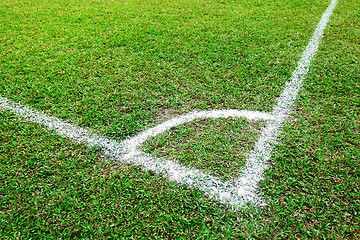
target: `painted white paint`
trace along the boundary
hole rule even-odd
[[[285,88],[277,100],[277,104],[275,105],[271,114],[274,118],[273,120],[269,120],[266,127],[262,132],[253,150],[250,154],[243,172],[242,177],[240,177],[235,185],[244,187],[248,191],[247,194],[253,197],[248,200],[261,203],[261,199],[256,194],[256,190],[258,183],[262,178],[263,171],[267,167],[267,163],[270,158],[273,147],[276,143],[277,138],[282,129],[283,123],[289,115],[292,107],[297,97],[310,66],[311,61],[316,53],[324,32],[326,26],[333,11],[337,4],[337,0],[332,0],[317,26],[311,39],[303,53],[299,62],[291,77],[289,82],[287,82]]]

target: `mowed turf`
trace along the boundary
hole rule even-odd
[[[229,1],[220,2],[212,1],[177,1],[164,3],[156,1],[106,2],[83,1],[75,3],[62,1],[47,3],[43,1],[27,2],[4,2],[4,17],[0,47],[1,67],[0,94],[80,126],[89,127],[109,137],[120,140],[177,115],[196,110],[225,109],[240,109],[270,111],[277,96],[281,91],[327,4],[324,0],[309,4],[304,1],[251,1],[247,2]],[[206,152],[195,158],[186,153],[181,159],[172,154],[171,159],[178,160],[188,166],[197,167],[227,178],[237,176],[245,162],[245,156],[254,143],[256,134],[250,133],[252,141],[242,144],[245,140],[239,135],[231,135],[231,142],[239,144],[228,144],[223,136],[216,146],[210,146],[218,138],[211,133],[208,138],[215,140],[205,141],[198,149],[208,148]],[[239,123],[231,129],[236,132],[244,132],[244,125]],[[226,144],[228,149],[218,147]],[[221,164],[225,159],[229,164]],[[213,156],[210,160],[206,155]],[[225,166],[227,171],[222,171]]]
[[[96,129],[110,137],[121,140],[143,130],[167,113],[174,115],[195,110],[216,109],[243,109],[265,111],[271,110],[276,98],[282,89],[328,3],[323,0],[308,2],[303,0],[249,1],[199,1],[195,0],[153,1],[11,1],[1,2],[0,47],[0,95],[4,96],[82,126]]]
[[[287,239],[291,238],[312,239],[340,239],[359,238],[359,184],[360,180],[359,163],[359,91],[359,38],[360,20],[359,11],[360,1],[340,1],[331,19],[292,116],[285,128],[260,190],[269,205],[259,209],[252,207],[235,212],[202,197],[202,193],[174,184],[135,167],[119,165],[109,159],[103,159],[100,153],[72,143],[49,132],[39,126],[24,122],[5,112],[0,115],[0,160],[1,167],[0,204],[0,236],[4,238],[20,236],[24,238],[35,237],[78,237],[189,238],[209,239],[224,238]],[[56,95],[67,87],[66,82],[53,79],[59,86],[51,91],[35,83],[45,83],[39,79],[34,83],[23,73],[17,75],[16,70],[22,66],[10,68],[11,61],[1,58],[1,94],[63,118],[86,126],[86,114],[81,115],[80,106],[75,97],[72,101],[63,98],[56,103],[44,104],[49,98],[41,98],[36,102],[34,92],[39,94],[52,92]],[[245,8],[255,7],[265,12],[269,9],[290,9],[295,4],[298,9],[305,3],[299,1],[275,5],[259,1]],[[310,35],[328,2],[321,2],[321,8],[312,13],[318,17],[305,30]],[[139,120],[138,125],[131,125],[125,132],[130,135],[146,125]],[[106,120],[106,112],[101,112],[90,126],[102,130],[99,124],[101,117]],[[74,84],[73,89],[63,93],[77,96],[84,86]],[[85,113],[97,114],[95,104],[83,104]],[[103,98],[102,92],[88,92],[89,99]],[[158,109],[159,113],[168,109],[181,112],[179,105]],[[249,97],[260,85],[249,85]],[[145,117],[149,123],[159,121],[150,114]],[[29,64],[24,59],[35,55],[26,54],[18,64]],[[275,85],[273,89],[275,96],[282,90]],[[134,116],[141,111],[132,106]],[[127,135],[118,134],[113,137],[121,139]],[[245,101],[248,109],[257,109]],[[5,11],[1,8],[6,17],[14,16]],[[282,14],[283,17],[304,17]],[[304,47],[308,39],[301,39]],[[16,24],[28,18],[19,18]],[[300,47],[296,50],[298,54],[304,49]],[[282,38],[286,34],[279,34],[276,38]],[[28,91],[19,91],[28,86]],[[1,39],[4,31],[2,22]],[[1,40],[1,47],[7,46]],[[29,33],[29,28],[22,30]],[[39,60],[37,67],[42,67]],[[296,62],[298,57],[290,60]],[[283,20],[279,25],[286,24]]]

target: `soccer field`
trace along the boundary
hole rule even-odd
[[[140,238],[169,239],[268,238],[347,239],[360,237],[359,197],[360,165],[359,111],[360,107],[360,68],[359,63],[360,41],[360,1],[338,1],[332,11],[330,1],[279,0],[167,1],[54,1],[1,1],[0,7],[0,122],[0,238]],[[322,23],[325,27],[323,35],[315,35]],[[50,120],[43,121],[44,116],[56,120],[57,126]],[[26,110],[39,115],[26,117]],[[286,94],[294,92],[294,103]]]

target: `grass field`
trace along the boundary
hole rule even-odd
[[[135,166],[121,164],[104,156],[98,149],[90,149],[59,136],[39,125],[28,122],[6,111],[0,111],[0,238],[106,238],[201,239],[360,239],[360,132],[360,58],[360,0],[339,0],[327,28],[291,116],[286,122],[259,190],[268,205],[262,207],[248,206],[235,212],[216,201],[205,197],[203,192],[180,185]],[[120,141],[175,116],[196,110],[239,109],[270,111],[291,75],[318,22],[331,1],[277,0],[219,0],[191,1],[175,0],[163,2],[153,0],[89,1],[4,0],[0,4],[0,95],[80,126],[89,128],[112,139]],[[262,126],[262,122],[230,118],[196,121],[173,129],[148,141],[144,146],[146,151],[215,173],[225,179],[241,173],[240,169]]]

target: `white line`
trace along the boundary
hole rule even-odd
[[[39,111],[34,110],[20,104],[14,103],[8,99],[0,96],[0,109],[8,110],[16,115],[20,116],[29,121],[38,123],[46,126],[50,129],[54,131],[61,136],[69,138],[79,143],[85,144],[90,147],[96,146],[105,149],[116,149],[120,152],[123,152],[123,145],[116,142],[116,141],[105,138],[96,134],[91,133],[87,130],[83,128],[73,125],[53,116],[49,116]]]
[[[314,34],[308,45],[302,55],[297,67],[293,73],[289,82],[279,97],[278,102],[271,114],[242,110],[219,110],[199,112],[195,112],[180,116],[165,122],[153,128],[149,129],[130,139],[125,140],[120,143],[94,134],[83,128],[72,125],[55,117],[51,117],[22,105],[13,103],[8,98],[0,97],[0,108],[9,111],[30,121],[44,125],[51,129],[56,131],[59,135],[64,136],[91,147],[96,146],[104,150],[105,154],[124,162],[140,165],[146,169],[153,170],[158,173],[168,175],[175,180],[208,192],[214,197],[235,207],[241,206],[250,201],[254,204],[263,204],[262,199],[256,193],[257,184],[262,178],[263,172],[271,155],[271,151],[282,128],[283,123],[289,114],[307,73],[312,59],[316,52],[324,30],[331,14],[337,3],[337,0],[332,0],[329,6],[319,22]],[[137,148],[147,139],[165,131],[175,126],[200,118],[216,118],[219,117],[245,117],[249,119],[263,119],[269,121],[261,135],[249,157],[243,172],[243,177],[241,177],[234,182],[224,182],[199,170],[187,168],[170,161],[164,161],[147,154],[140,152]]]
[[[311,61],[317,51],[320,42],[323,36],[324,30],[337,3],[337,0],[332,0],[317,26],[317,27],[311,39],[303,53],[297,67],[292,74],[289,82],[287,82],[285,88],[277,100],[277,104],[274,108],[271,114],[275,117],[274,120],[270,120],[265,128],[262,132],[260,137],[255,145],[254,149],[250,154],[243,172],[243,176],[238,179],[237,185],[240,189],[244,188],[251,192],[251,195],[256,197],[251,201],[261,203],[261,199],[255,194],[257,186],[260,180],[262,180],[264,170],[267,166],[267,162],[270,158],[273,147],[282,128],[284,120],[286,120],[297,97],[309,68]]]
[[[0,97],[0,109],[7,110],[29,121],[38,123],[46,126],[60,135],[60,136],[67,137],[77,142],[82,143],[90,147],[94,146],[99,147],[103,150],[105,155],[112,157],[124,163],[129,163],[141,166],[145,169],[154,171],[158,174],[168,176],[174,180],[205,191],[218,199],[222,196],[223,192],[230,193],[234,193],[234,187],[232,182],[225,182],[200,170],[188,168],[168,160],[156,158],[137,149],[145,140],[149,138],[165,131],[175,126],[201,118],[239,117],[245,117],[249,119],[260,119],[269,120],[274,118],[271,115],[264,113],[254,111],[238,110],[219,110],[196,112],[189,113],[175,118],[143,132],[133,138],[127,139],[119,143],[115,141],[90,132],[83,128],[73,125],[53,116],[48,116],[39,111],[33,110],[23,105],[11,102],[8,98]],[[248,201],[244,198],[232,198],[226,200],[233,205],[243,205]]]

